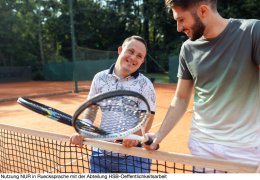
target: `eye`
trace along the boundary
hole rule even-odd
[[[138,60],[139,59],[142,59],[142,55],[137,55]]]
[[[184,21],[184,19],[179,19],[179,23],[183,23]]]
[[[128,52],[129,54],[133,54],[135,52],[131,49],[129,49]]]

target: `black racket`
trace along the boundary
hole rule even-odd
[[[144,137],[144,129],[148,118],[150,114],[150,107],[146,99],[140,94],[136,92],[124,90],[118,90],[116,91],[108,92],[94,97],[88,100],[81,105],[76,111],[73,117],[63,112],[35,101],[22,97],[18,98],[17,102],[29,109],[40,114],[57,121],[69,125],[73,125],[76,131],[81,134],[86,136],[87,138],[91,138],[103,140],[114,140],[126,138],[138,140],[144,142],[148,145],[152,143],[152,139]],[[88,120],[84,119],[86,115],[83,118],[82,113],[87,112],[89,118]],[[140,130],[142,135],[143,136],[132,134]],[[91,121],[94,123],[89,123]]]
[[[35,112],[45,116],[51,119],[68,125],[72,126],[72,116],[65,113],[56,109],[40,103],[27,98],[21,97],[19,97],[17,101],[18,103],[27,108]],[[97,130],[95,131],[99,131],[99,129],[90,124],[88,124],[84,123],[84,126],[88,126],[88,130],[90,128]]]
[[[145,127],[150,115],[150,107],[146,99],[140,94],[136,92],[125,90],[115,90],[117,91],[112,91],[98,95],[88,100],[81,105],[75,112],[73,116],[72,123],[76,131],[81,134],[89,138],[99,139],[104,140],[115,140],[124,138],[137,140],[151,144],[152,140],[147,139],[144,137],[145,131]],[[87,128],[89,127],[87,122],[91,121],[96,128],[97,129]],[[84,112],[84,116],[87,120],[78,117]],[[134,134],[136,132],[140,130],[141,132],[141,136]]]

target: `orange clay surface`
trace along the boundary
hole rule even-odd
[[[66,135],[70,135],[75,132],[73,127],[59,123],[39,114],[33,112],[23,107],[16,102],[17,98],[21,96],[26,96],[34,100],[64,112],[68,114],[72,115],[78,106],[84,101],[87,96],[91,82],[85,81],[78,82],[79,88],[79,93],[73,93],[74,87],[74,82],[59,82],[37,81],[31,81],[29,82],[0,83],[0,123],[12,125],[27,128],[50,132],[62,134]],[[160,144],[160,151],[174,152],[188,154],[189,152],[187,145],[192,112],[192,102],[191,102],[187,111],[182,119]],[[158,84],[154,83],[157,97],[157,107],[155,117],[151,131],[152,132],[156,132],[159,128],[169,106],[176,89],[176,84]]]

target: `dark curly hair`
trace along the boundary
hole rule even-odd
[[[168,9],[170,10],[175,7],[180,7],[186,10],[195,6],[203,3],[208,4],[210,5],[213,10],[216,10],[217,8],[217,0],[165,0],[165,4]]]

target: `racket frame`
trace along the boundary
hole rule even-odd
[[[56,109],[40,103],[24,97],[19,97],[17,101],[18,103],[27,108],[35,112],[45,116],[53,120],[56,120],[62,123],[72,126],[72,116],[60,111]]]
[[[17,101],[18,103],[27,108],[35,112],[47,117],[51,119],[62,123],[68,125],[72,126],[72,116],[65,113],[49,106],[45,105],[27,98],[23,97],[19,97]],[[93,129],[93,130],[98,132],[102,132],[102,130],[96,127],[89,123],[85,122],[84,121],[84,125],[80,119],[79,121],[79,125],[85,127],[85,129]]]
[[[129,139],[138,140],[143,142],[147,142],[146,137],[133,134],[139,130],[142,130],[145,126],[151,112],[149,104],[144,96],[136,92],[127,90],[114,90],[116,91],[112,91],[100,94],[86,101],[78,107],[74,114],[72,118],[72,124],[74,128],[78,133],[83,135],[87,137],[86,139],[88,138],[92,138],[100,140],[113,140],[126,138]],[[82,129],[77,128],[77,123],[79,115],[84,112],[84,110],[91,106],[96,104],[104,99],[112,98],[119,96],[130,96],[141,99],[144,102],[147,107],[146,117],[135,127],[128,130],[124,132],[116,133],[109,133],[105,135],[101,135],[95,134],[95,135],[86,131],[80,130]],[[141,133],[144,134],[144,132]]]

